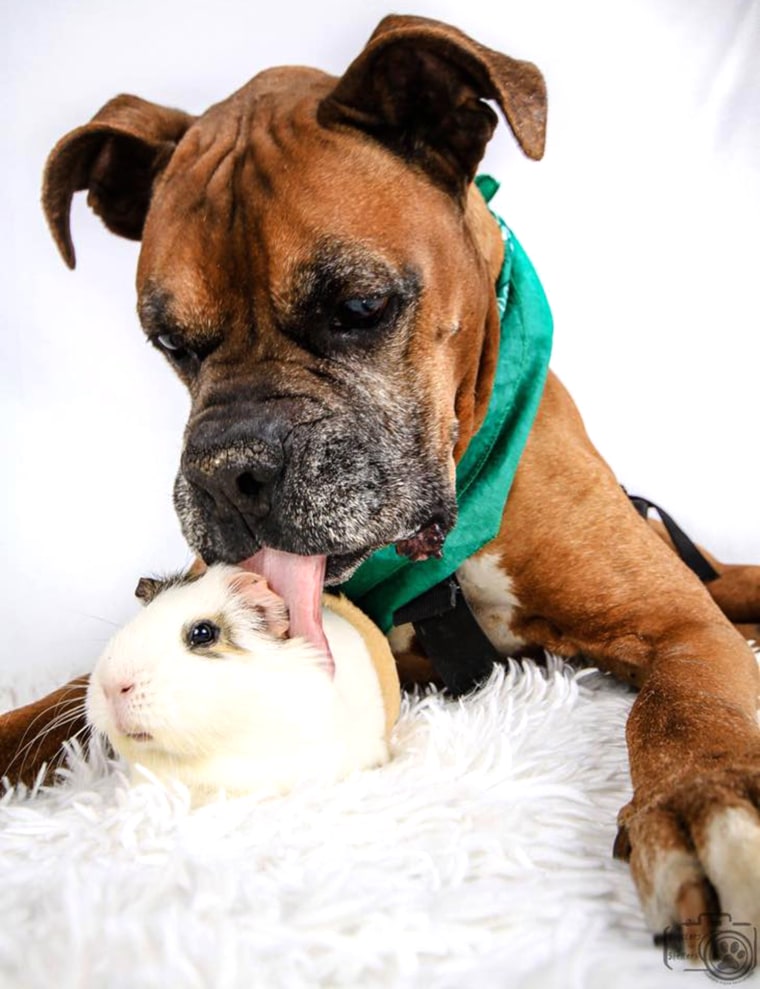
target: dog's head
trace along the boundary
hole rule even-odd
[[[90,204],[111,231],[142,242],[138,271],[138,309],[143,329],[185,382],[193,399],[174,498],[186,537],[207,562],[245,560],[262,546],[300,556],[327,556],[328,580],[343,580],[373,548],[407,539],[433,523],[446,532],[456,520],[455,462],[486,413],[499,330],[493,287],[503,254],[500,237],[471,181],[497,120],[486,99],[497,101],[527,155],[541,157],[545,122],[545,90],[538,69],[481,46],[451,27],[418,17],[386,17],[342,79],[304,68],[270,69],[197,118],[126,95],[110,100],[91,122],[63,137],[50,156],[45,177],[44,204],[54,236],[68,265],[75,265],[68,216],[73,192],[87,188]]]

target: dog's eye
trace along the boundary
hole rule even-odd
[[[155,341],[158,346],[172,357],[178,360],[193,353],[187,346],[181,333],[175,332],[161,333],[155,337]]]
[[[220,636],[220,629],[214,622],[207,620],[203,620],[193,624],[187,631],[187,645],[192,648],[211,645],[217,642]]]
[[[342,301],[335,309],[332,316],[331,325],[335,330],[346,331],[368,329],[372,329],[379,325],[389,311],[391,303],[391,296],[377,296],[362,298],[353,298]]]

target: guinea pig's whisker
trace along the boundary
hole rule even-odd
[[[51,709],[44,710],[29,722],[18,746],[23,747],[29,733],[44,719],[43,727],[36,733],[27,747],[57,725],[59,718],[67,716],[76,712],[84,714],[84,701],[77,697],[73,698],[73,705],[71,697],[63,697],[52,710],[57,712],[66,703],[66,708],[55,716],[52,720],[47,720],[51,713]],[[69,688],[69,693],[74,693],[76,688]]]
[[[91,613],[75,611],[77,612],[73,612],[81,617],[100,622],[116,628],[120,628],[122,623],[119,623],[108,619],[102,616],[90,614]]]
[[[25,734],[21,744],[14,758],[22,757],[22,760],[32,747],[43,740],[47,734],[62,728],[68,724],[77,724],[84,712],[83,704],[75,704],[68,710],[60,713],[57,717],[41,726],[39,730],[23,745],[24,741],[29,733],[29,729]]]
[[[68,700],[64,699],[57,704],[55,709],[59,712],[51,719],[47,721],[48,712],[42,713],[31,721],[20,741],[19,746],[13,758],[6,768],[10,768],[16,761],[20,759],[19,771],[23,771],[26,759],[35,745],[41,744],[46,735],[63,727],[76,724],[85,715],[85,701],[77,697]],[[27,740],[30,733],[43,717],[46,719],[44,724]],[[54,758],[57,762],[64,754],[63,746]],[[84,725],[72,737],[79,735],[88,726]]]
[[[85,724],[78,730],[71,735],[67,742],[78,742],[81,747],[85,750],[93,736],[94,730],[93,726],[89,724]]]

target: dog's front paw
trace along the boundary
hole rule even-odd
[[[656,791],[637,794],[620,813],[615,855],[628,858],[647,921],[656,935],[675,925],[696,925],[705,933],[719,925],[720,914],[729,915],[733,922],[760,928],[760,745],[758,750],[725,766],[692,771],[657,786]]]

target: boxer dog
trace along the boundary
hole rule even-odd
[[[486,417],[498,363],[500,325],[494,290],[505,258],[505,239],[472,180],[497,119],[486,99],[498,104],[524,153],[535,159],[543,155],[546,91],[537,68],[482,46],[452,27],[419,17],[390,16],[383,21],[341,79],[307,68],[271,68],[199,117],[122,94],[106,104],[92,120],[63,137],[49,157],[43,204],[64,261],[75,266],[68,213],[74,192],[87,189],[90,205],[113,233],[142,241],[137,277],[139,315],[144,331],[189,388],[192,404],[176,486],[176,507],[188,541],[205,562],[241,563],[263,573],[288,603],[296,632],[324,645],[317,607],[323,584],[343,583],[378,547],[395,546],[417,561],[439,552],[457,517],[456,470]],[[760,927],[760,744],[757,661],[730,621],[757,621],[760,608],[758,569],[716,565],[709,592],[635,510],[590,442],[571,398],[549,372],[496,535],[457,569],[472,609],[500,652],[531,647],[587,658],[640,687],[626,728],[634,797],[620,813],[616,852],[628,858],[649,925],[656,931],[721,911]],[[54,729],[55,711],[85,690],[81,681],[0,721],[1,756],[9,766],[27,728],[46,716],[52,727],[25,765],[28,773],[53,756],[72,725]],[[415,639],[402,628],[392,634],[401,665],[415,662]]]

